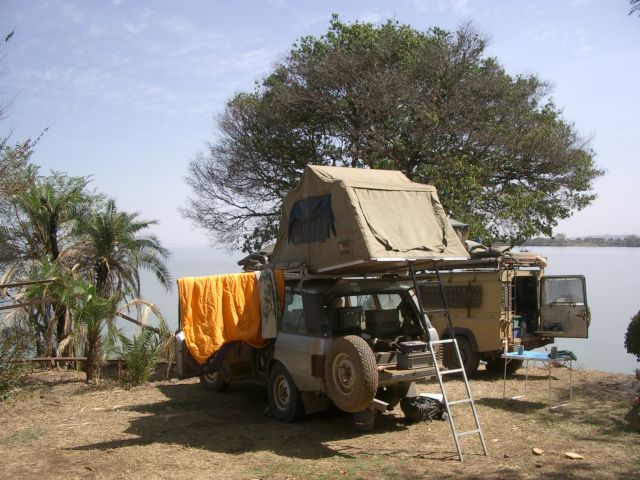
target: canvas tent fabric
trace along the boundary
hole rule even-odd
[[[277,268],[288,268],[298,265],[305,265],[313,272],[328,272],[374,270],[383,265],[406,265],[405,259],[429,260],[438,259],[465,259],[469,256],[450,224],[433,186],[411,182],[405,175],[398,171],[319,166],[308,165],[299,184],[284,200],[279,233],[270,263]]]
[[[246,273],[179,278],[178,284],[180,324],[185,336],[185,342],[192,356],[199,364],[203,364],[226,343],[239,340],[258,348],[266,346],[269,342],[262,337],[262,322],[272,325],[277,321],[278,309],[278,301],[275,297],[279,285],[274,285],[272,272],[250,272]]]

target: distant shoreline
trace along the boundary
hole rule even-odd
[[[640,236],[635,235],[608,237],[592,237],[567,238],[561,234],[553,238],[536,238],[528,240],[519,246],[524,247],[549,246],[560,247],[640,247]]]

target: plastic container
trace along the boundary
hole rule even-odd
[[[405,342],[399,342],[400,351],[403,353],[424,352],[427,350],[427,343],[420,341],[407,341]]]
[[[397,357],[398,359],[398,368],[406,370],[420,367],[429,366],[431,359],[431,353],[398,353]]]
[[[520,337],[521,335],[521,316],[517,315],[514,315],[512,319],[512,334],[514,339]]]

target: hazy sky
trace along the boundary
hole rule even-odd
[[[0,89],[5,99],[15,96],[8,120],[0,124],[0,134],[13,130],[13,140],[34,137],[47,128],[33,160],[47,172],[52,169],[74,175],[93,175],[95,188],[115,197],[121,210],[138,211],[143,218],[161,221],[155,231],[167,247],[206,245],[205,234],[191,226],[177,211],[191,194],[184,181],[187,165],[215,136],[214,119],[235,92],[250,90],[301,35],[325,33],[331,13],[338,13],[343,20],[381,22],[391,17],[421,30],[436,25],[450,30],[470,20],[491,39],[488,54],[497,57],[510,73],[535,73],[554,85],[553,100],[583,135],[591,139],[599,166],[608,172],[595,186],[597,202],[560,225],[555,232],[570,235],[640,233],[639,183],[640,166],[638,150],[640,115],[640,18],[628,16],[629,0],[516,1],[464,0],[326,1],[142,1],[0,0],[0,35],[15,29],[15,36],[2,47],[4,73],[0,78]]]

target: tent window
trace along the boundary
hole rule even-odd
[[[295,202],[289,216],[289,243],[300,244],[319,242],[327,240],[330,236],[331,232],[336,235],[333,213],[331,209],[331,194],[309,197]]]

